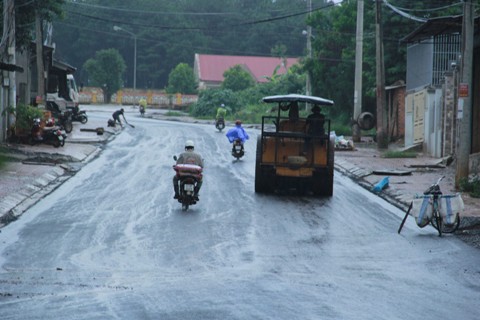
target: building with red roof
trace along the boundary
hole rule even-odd
[[[259,83],[268,81],[274,74],[285,74],[292,65],[300,63],[298,58],[286,58],[284,59],[277,57],[247,56],[229,56],[221,55],[195,54],[194,69],[194,73],[200,89],[215,88],[220,87],[224,79],[223,73],[236,65],[242,66],[246,71],[250,73],[253,79]]]

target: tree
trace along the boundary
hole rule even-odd
[[[60,19],[63,19],[64,15],[63,6],[66,0],[15,0],[15,37],[17,49],[23,49],[28,48],[33,40],[32,26],[34,25],[36,11],[42,20],[50,22]],[[0,14],[0,29],[3,29],[3,16]],[[2,13],[4,8],[4,0],[0,5]]]
[[[126,67],[125,63],[117,49],[107,49],[98,51],[95,55],[95,58],[92,58],[86,61],[83,67],[88,72],[90,82],[89,85],[98,86],[102,87],[104,89],[105,101],[110,101],[111,95],[122,87],[122,77],[125,71]]]
[[[235,66],[225,71],[223,75],[225,80],[222,83],[222,89],[229,89],[235,92],[244,90],[255,85],[255,81],[249,72],[246,71],[243,67],[239,65],[235,65]]]
[[[187,94],[195,94],[197,85],[194,74],[193,70],[188,64],[184,63],[180,63],[171,71],[169,75],[168,86],[166,92],[172,94],[178,93]]]
[[[306,10],[305,0],[208,0],[191,0],[187,1],[153,0],[121,1],[115,0],[90,0],[86,1],[65,1],[66,20],[54,24],[54,41],[56,45],[56,56],[74,66],[78,66],[76,74],[82,82],[87,83],[86,74],[81,66],[98,51],[107,48],[117,48],[127,62],[126,78],[128,85],[132,86],[133,70],[130,66],[134,58],[133,42],[130,35],[120,32],[113,32],[113,25],[124,27],[137,35],[137,88],[167,88],[169,74],[179,63],[186,62],[192,67],[195,53],[209,54],[270,56],[272,48],[279,46],[293,58],[302,55],[305,48],[305,37],[301,35],[305,25]]]
[[[240,108],[240,105],[236,95],[232,90],[228,89],[221,89],[217,88],[213,89],[202,90],[199,94],[199,97],[197,102],[194,106],[191,113],[195,116],[210,116],[214,118],[218,107],[222,104],[226,106],[229,114],[233,114],[236,110]]]

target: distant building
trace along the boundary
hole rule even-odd
[[[194,73],[200,90],[210,88],[219,88],[224,80],[223,73],[236,65],[242,66],[252,77],[258,83],[266,82],[275,74],[285,74],[291,66],[299,62],[299,58],[286,58],[254,56],[229,56],[219,55],[195,54],[194,69]]]

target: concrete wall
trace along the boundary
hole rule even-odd
[[[80,89],[79,98],[80,104],[113,103],[127,105],[138,105],[140,99],[145,98],[149,106],[155,106],[167,108],[181,108],[196,103],[198,99],[198,95],[167,94],[163,92],[154,90],[142,91],[144,90],[138,90],[134,91],[130,89],[120,90],[113,94],[110,102],[106,102],[101,88],[89,87]]]

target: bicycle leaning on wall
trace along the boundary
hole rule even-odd
[[[400,233],[409,214],[414,217],[418,226],[422,228],[430,224],[437,230],[440,236],[444,233],[452,233],[456,231],[460,224],[460,212],[465,208],[460,194],[443,195],[439,185],[440,181],[446,176],[442,176],[423,193],[423,195],[415,195],[397,232]]]

